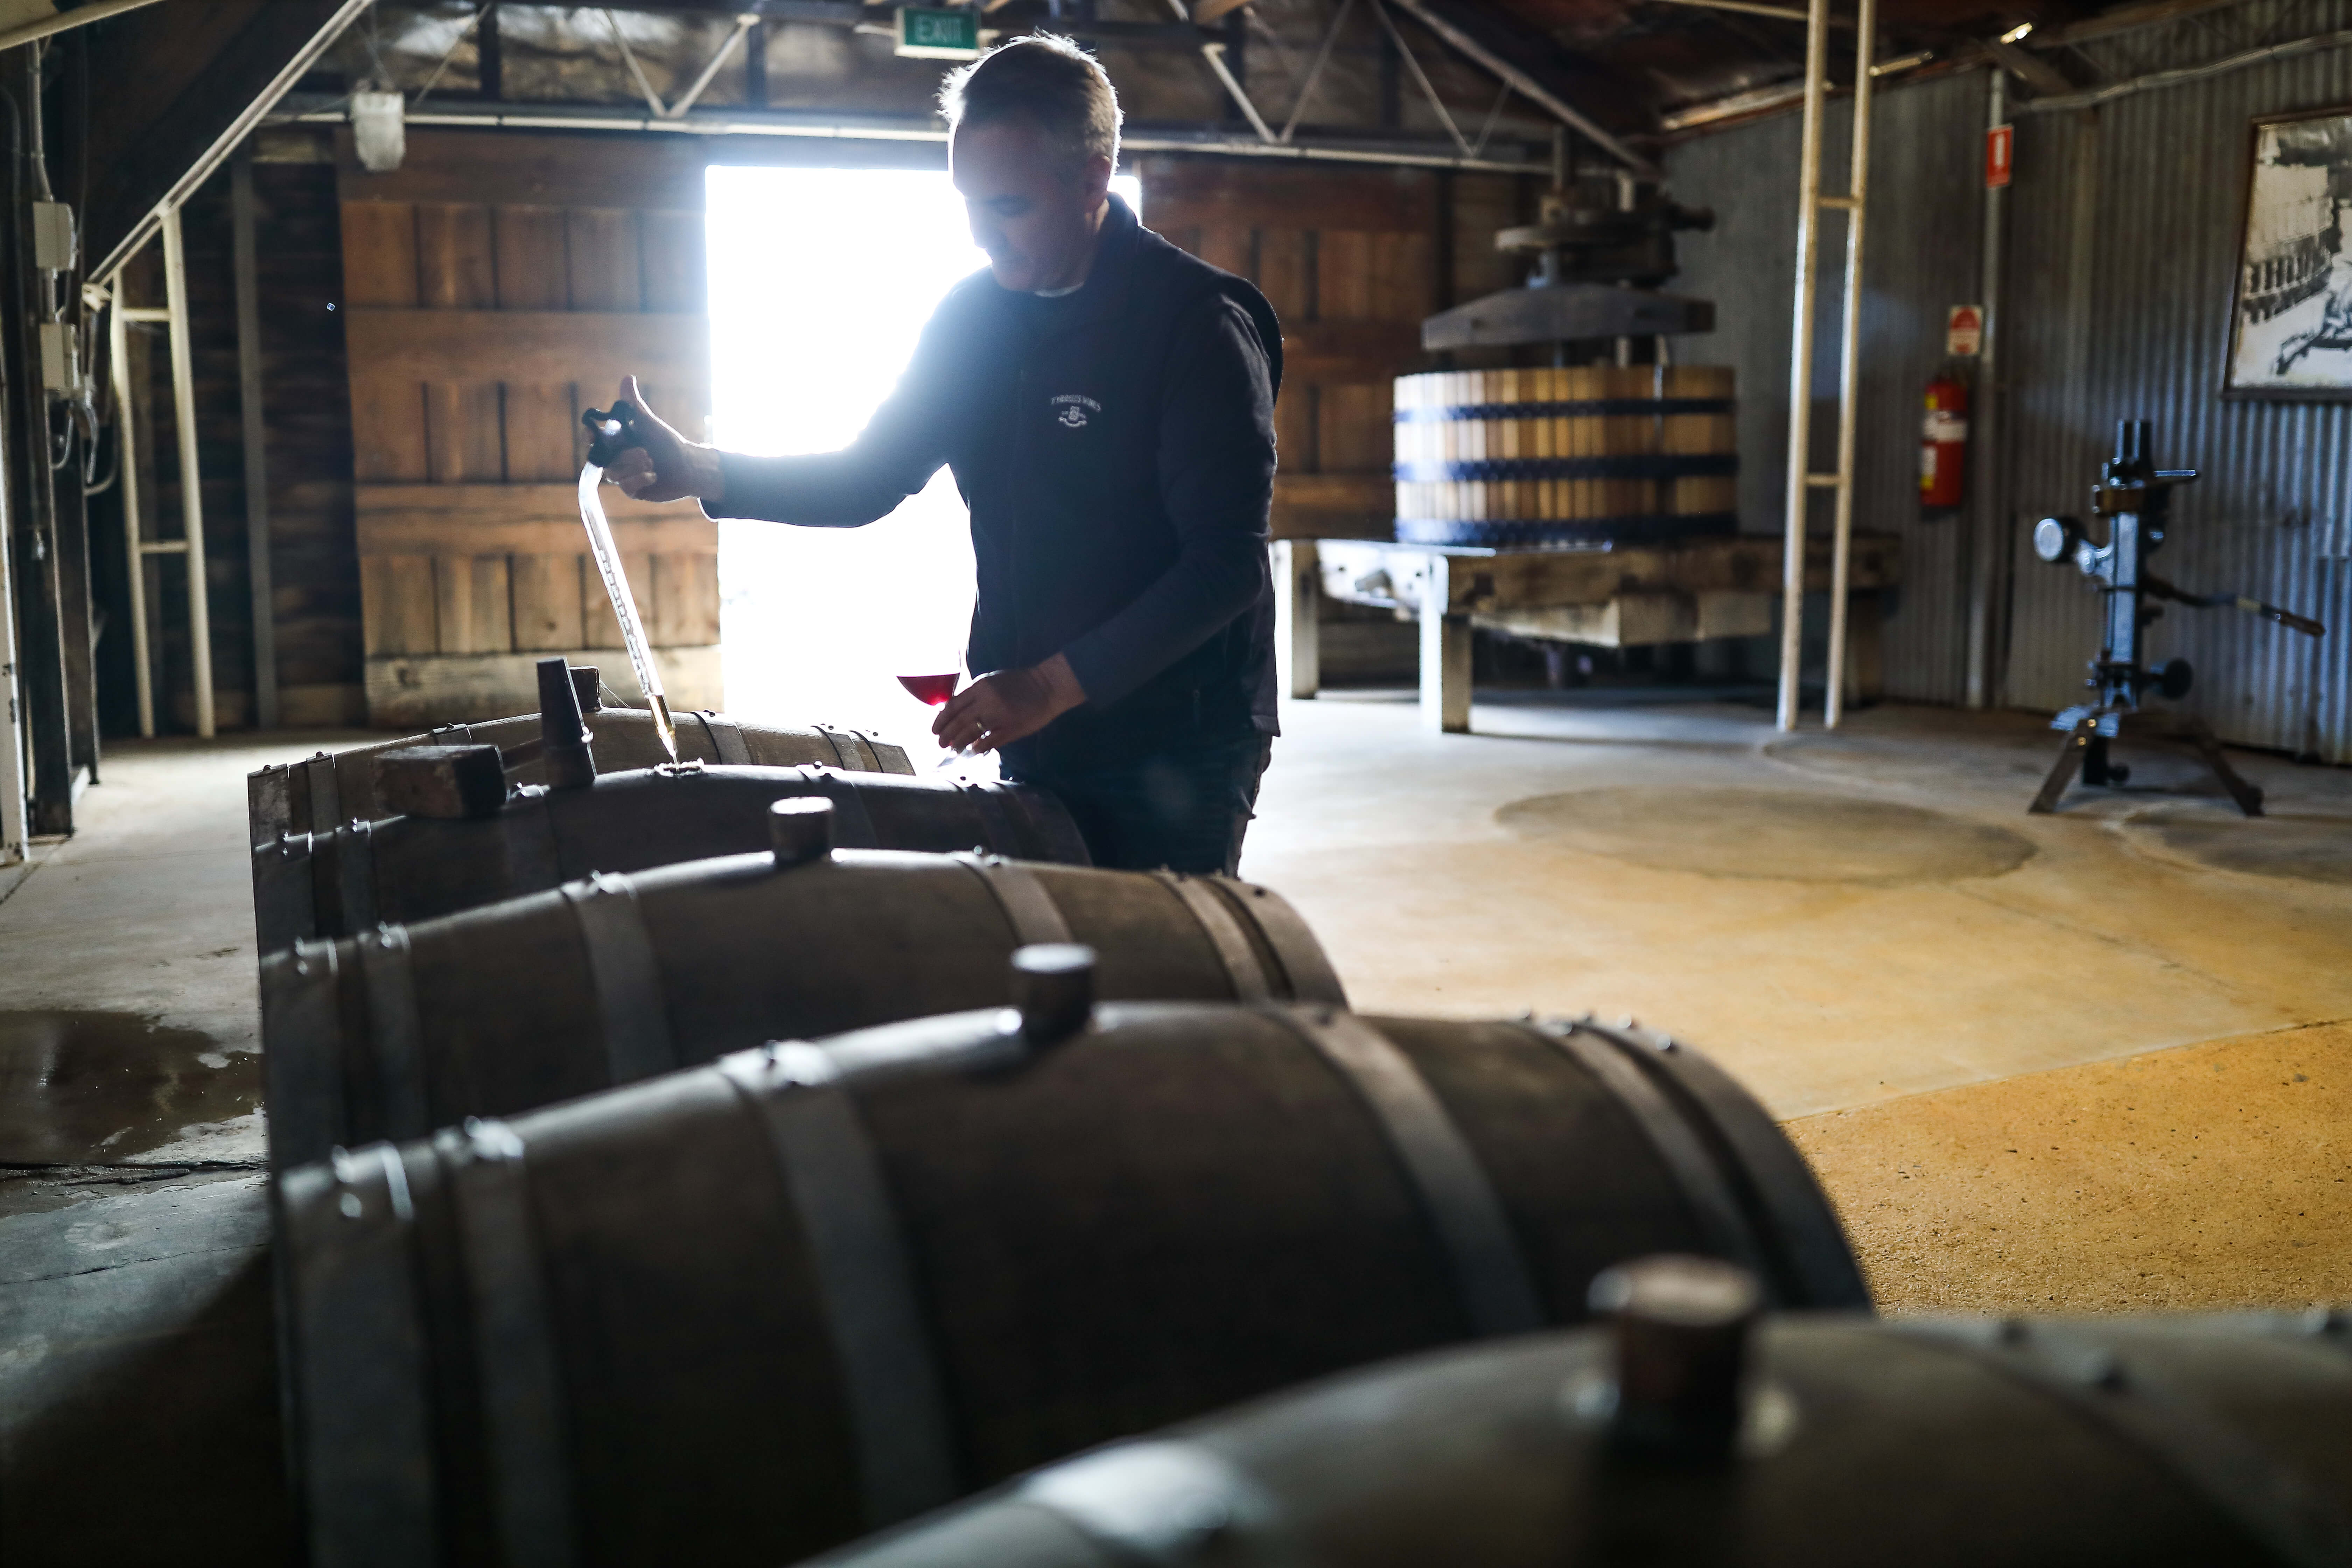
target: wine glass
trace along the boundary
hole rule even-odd
[[[915,674],[899,673],[896,678],[901,686],[918,700],[931,708],[942,707],[954,695],[962,679],[961,660],[958,657],[941,671]],[[949,751],[933,764],[934,771],[942,771],[972,759],[976,754],[970,746]]]

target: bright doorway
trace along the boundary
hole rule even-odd
[[[711,166],[707,187],[714,439],[732,450],[772,454],[820,452],[847,446],[896,384],[935,304],[950,286],[986,263],[971,241],[962,206],[943,172]],[[728,709],[745,719],[854,726],[929,750],[928,711],[897,684],[897,676],[942,672],[960,664],[975,591],[967,513],[946,469],[884,520],[859,530],[826,530],[731,521],[720,524],[721,640]],[[1139,183],[1122,175],[1114,187],[1139,210]]]

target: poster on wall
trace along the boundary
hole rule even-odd
[[[2258,119],[2252,124],[2253,146],[2223,395],[2231,397],[2297,400],[2352,399],[2352,106],[2309,113]]]

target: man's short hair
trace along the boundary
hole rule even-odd
[[[1079,163],[1093,156],[1106,157],[1116,166],[1121,115],[1111,82],[1099,64],[1069,37],[1050,34],[1033,34],[1015,37],[947,76],[940,94],[940,111],[951,129],[1019,120],[1032,123]]]

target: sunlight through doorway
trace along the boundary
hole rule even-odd
[[[731,450],[767,454],[814,453],[847,446],[896,384],[935,304],[956,281],[985,265],[946,173],[714,166],[706,173],[714,440]],[[732,520],[720,524],[721,641],[728,708],[741,717],[780,722],[822,721],[868,730],[929,752],[929,711],[898,685],[897,676],[941,672],[960,666],[975,591],[966,510],[946,469],[882,521],[856,530],[804,529]],[[1139,209],[1138,182],[1123,175],[1113,185]]]

